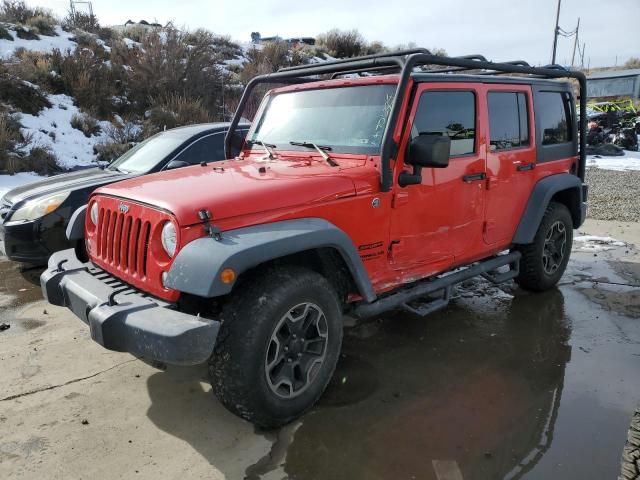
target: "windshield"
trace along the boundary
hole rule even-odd
[[[142,173],[147,172],[154,167],[168,155],[185,141],[185,138],[182,136],[159,133],[140,143],[129,150],[109,165],[109,169],[121,171],[127,173]]]
[[[308,142],[329,147],[332,152],[378,154],[383,134],[395,91],[396,85],[370,85],[298,91],[278,94],[270,98],[250,138],[252,142],[262,142],[273,145],[277,148],[292,150],[291,141]]]

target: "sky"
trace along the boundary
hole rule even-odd
[[[417,46],[444,48],[449,55],[482,54],[492,61],[525,60],[534,65],[550,64],[557,0],[476,0],[401,2],[389,0],[323,0],[318,2],[273,0],[248,1],[210,0],[93,0],[93,9],[102,25],[124,24],[128,19],[154,21],[164,24],[171,20],[176,26],[192,29],[203,27],[241,42],[249,42],[251,32],[258,31],[263,37],[277,35],[284,37],[314,36],[331,29],[357,29],[369,41],[378,40],[389,46],[414,42]],[[640,57],[640,0],[561,0],[560,27],[567,31],[574,30],[580,16],[580,43],[586,42],[584,66],[598,67],[620,65],[631,57]],[[557,63],[570,66],[574,39],[559,37]],[[69,0],[27,0],[28,4],[43,6],[62,16],[68,11]]]

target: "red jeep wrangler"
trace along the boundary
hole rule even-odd
[[[572,85],[549,79],[574,77],[585,92],[585,76],[554,66],[533,69],[524,62],[492,63],[480,56],[445,58],[420,49],[291,68],[254,78],[246,88],[226,139],[227,159],[120,182],[96,190],[87,205],[74,214],[66,234],[72,239],[84,236],[90,261],[83,262],[72,249],[53,255],[41,279],[45,297],[53,304],[67,306],[89,326],[92,338],[106,348],[173,364],[208,363],[214,392],[229,410],[261,426],[271,427],[287,423],[311,407],[329,383],[341,349],[343,312],[364,318],[397,308],[422,316],[448,303],[453,285],[480,274],[494,283],[514,279],[523,289],[544,290],[555,286],[569,261],[573,231],[585,219],[584,137],[579,135]],[[266,93],[239,157],[229,158],[235,130],[252,90],[263,83],[288,84]]]

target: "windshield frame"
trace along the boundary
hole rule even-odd
[[[325,81],[302,85],[291,85],[273,89],[267,92],[261,102],[252,122],[251,127],[247,133],[243,151],[265,153],[258,141],[264,141],[268,143],[273,143],[267,138],[257,140],[253,138],[257,130],[262,126],[264,118],[272,102],[280,95],[300,92],[324,90],[332,90],[348,88],[389,86],[390,98],[384,108],[388,108],[380,139],[380,144],[361,146],[337,145],[306,138],[302,139],[299,134],[294,138],[289,139],[284,143],[274,143],[276,153],[284,151],[306,152],[310,151],[308,147],[291,145],[289,141],[309,141],[329,147],[328,151],[333,155],[358,155],[379,156],[384,136],[384,132],[389,122],[393,99],[396,92],[398,80],[397,76],[376,77],[375,82],[368,78],[351,79],[339,81],[333,80],[329,82]]]

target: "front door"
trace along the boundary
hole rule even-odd
[[[409,141],[419,135],[433,135],[448,136],[451,140],[451,154],[448,168],[422,168],[422,183],[402,188],[396,185],[392,211],[390,263],[406,277],[421,277],[447,268],[462,259],[472,256],[482,241],[485,184],[485,152],[480,139],[484,136],[479,119],[480,91],[472,84],[456,84],[455,88],[451,88],[451,84],[425,83],[417,86],[409,117],[409,124],[403,135],[396,171],[396,175],[402,170],[411,171],[411,167],[403,163]]]
[[[489,85],[486,92],[489,133],[489,147],[487,155],[487,172],[488,178],[486,204],[486,220],[484,239],[487,244],[497,246],[510,244],[535,180],[533,170],[536,165],[536,158],[533,125],[533,112],[530,86],[523,85]]]

